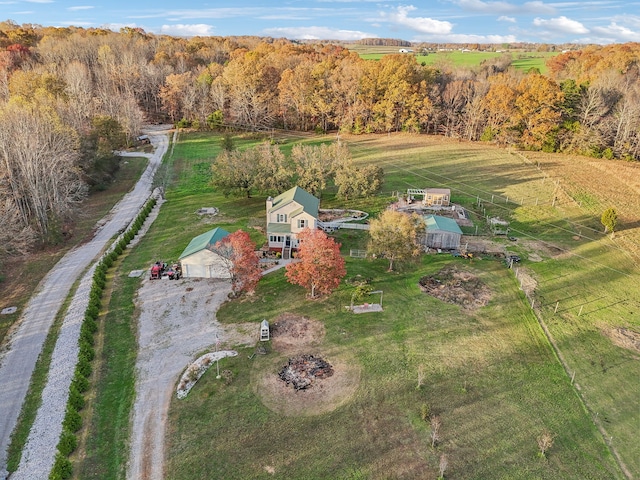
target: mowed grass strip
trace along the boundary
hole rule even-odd
[[[371,278],[373,287],[384,291],[384,313],[353,315],[343,309],[350,303],[351,289],[345,285],[327,299],[306,301],[303,290],[287,283],[281,270],[262,279],[255,297],[225,304],[218,315],[225,322],[272,320],[284,312],[298,313],[325,323],[324,349],[349,352],[363,369],[357,392],[348,403],[328,414],[287,418],[264,407],[251,379],[260,374],[276,375],[274,354],[247,359],[252,349],[225,360],[224,367],[234,371],[234,380],[227,386],[208,372],[185,400],[172,402],[168,440],[168,478],[383,478],[436,478],[440,453],[449,455],[448,475],[458,478],[623,478],[548,343],[510,271],[496,261],[482,260],[459,264],[481,278],[494,292],[490,304],[471,314],[421,293],[417,284],[420,277],[461,259],[430,256],[420,262],[404,266],[400,273],[386,273],[386,262],[348,261],[348,276],[359,274]],[[192,236],[216,225],[245,228],[264,216],[264,199],[225,198],[204,185],[205,163],[189,146],[189,137],[183,136],[174,153],[178,184],[167,192],[167,203],[140,250],[140,262],[177,255]],[[396,155],[411,138],[399,137],[396,142],[350,142],[357,160],[379,163],[389,169],[384,159]],[[442,418],[441,442],[432,450],[429,440],[429,425],[419,417],[423,403]],[[447,156],[466,158],[477,171],[486,160],[479,148],[460,144],[458,154],[449,146]],[[536,439],[545,427],[557,435],[555,443],[545,460],[538,457]],[[384,190],[416,181],[409,172],[390,173]],[[500,192],[510,186],[508,179],[499,177],[497,187],[487,175],[476,187]],[[190,213],[205,205],[221,208],[221,215],[205,221]],[[403,159],[412,167],[425,161],[423,150],[417,146]],[[340,232],[345,245],[363,246],[367,239]],[[437,166],[449,176],[462,168],[461,163],[445,172],[448,160],[441,155]],[[202,184],[201,192],[181,186],[190,181]],[[424,386],[417,388],[418,368],[425,370]],[[214,157],[217,139],[211,137],[209,153]]]

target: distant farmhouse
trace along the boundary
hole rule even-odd
[[[445,217],[433,215],[429,215],[425,217],[426,231],[425,246],[429,248],[443,249],[450,250],[459,248],[462,232],[455,220]]]
[[[306,228],[316,229],[318,225],[318,219],[319,199],[297,186],[273,198],[269,197],[266,201],[267,233],[269,251],[281,252],[283,258],[289,258],[292,251],[297,249],[298,245],[297,234]]]
[[[230,233],[221,228],[216,228],[195,237],[194,237],[182,253],[179,258],[181,265],[183,277],[190,278],[230,278],[230,274],[227,265],[219,254],[215,252],[215,244],[227,236]]]

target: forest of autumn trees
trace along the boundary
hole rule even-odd
[[[636,160],[640,157],[640,43],[588,47],[555,56],[548,63],[548,75],[512,69],[510,56],[499,57],[476,68],[456,68],[446,64],[421,66],[412,55],[387,55],[379,61],[365,60],[342,46],[318,43],[301,44],[283,39],[248,37],[195,37],[189,39],[150,34],[129,26],[116,33],[105,29],[59,28],[16,24],[8,20],[0,25],[0,220],[10,234],[3,233],[0,254],[24,251],[33,240],[52,241],[91,188],[101,188],[118,166],[110,151],[131,144],[145,122],[170,121],[199,130],[224,124],[253,128],[279,128],[302,131],[365,133],[409,132],[435,134],[475,141],[486,141],[518,148]],[[48,182],[32,182],[34,174],[55,171]]]

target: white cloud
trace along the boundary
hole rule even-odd
[[[25,0],[26,2],[31,3],[43,4],[52,3],[55,1],[53,0]]]
[[[364,38],[372,38],[377,37],[377,35],[360,31],[335,29],[327,27],[317,26],[311,26],[307,27],[281,27],[265,29],[263,32],[268,35],[276,37],[283,37],[291,39],[308,40],[342,40],[346,41],[357,40]]]
[[[563,16],[559,17],[546,20],[540,18],[536,18],[532,21],[534,26],[543,28],[545,30],[551,33],[564,34],[585,34],[590,31],[581,23]]]
[[[121,29],[125,27],[134,28],[138,28],[139,26],[134,23],[106,23],[101,26],[101,28],[108,29],[117,32]]]
[[[441,21],[426,17],[410,17],[409,13],[417,9],[413,6],[399,6],[395,12],[384,12],[380,14],[387,22],[416,31],[421,33],[438,35],[450,33],[454,25],[447,21]]]
[[[630,29],[614,22],[609,25],[604,27],[593,27],[592,32],[597,35],[603,37],[602,40],[609,40],[604,43],[631,42],[640,42],[640,32],[636,30],[636,31]]]
[[[73,7],[68,7],[67,10],[72,11],[74,11],[87,10],[95,8],[94,6],[71,6]]]
[[[518,41],[517,37],[513,35],[486,35],[464,34],[454,34],[442,35],[435,35],[417,36],[412,40],[416,42],[437,42],[460,43],[486,43],[490,44],[513,43],[519,42]]]
[[[640,16],[628,14],[629,15],[616,15],[611,19],[612,23],[616,23],[625,24],[630,26],[636,29],[640,29]]]
[[[505,15],[498,17],[497,21],[504,22],[516,23],[517,21],[514,17],[504,16]]]
[[[68,26],[83,27],[90,27],[94,25],[94,23],[93,22],[79,21],[64,21],[59,23],[62,25]]]
[[[174,24],[170,25],[162,25],[160,28],[160,33],[163,34],[175,36],[189,37],[196,36],[207,36],[213,34],[213,27],[206,24]]]
[[[520,5],[502,1],[491,1],[487,2],[480,0],[454,0],[455,3],[464,9],[476,12],[491,14],[547,14],[551,15],[556,13],[556,9],[553,5],[547,4],[541,1],[537,1],[526,2]]]

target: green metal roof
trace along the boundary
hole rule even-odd
[[[293,201],[294,201],[301,205],[304,211],[316,218],[318,217],[319,199],[309,193],[301,188],[297,186],[279,195],[273,199],[272,207],[269,212],[274,211],[284,206]]]
[[[179,258],[180,259],[210,247],[227,236],[230,232],[218,227],[214,229],[197,236],[192,239]]]
[[[302,207],[299,208],[290,212],[289,217],[292,219],[296,216],[304,212],[304,208]]]
[[[430,215],[425,218],[426,228],[427,226],[427,232],[430,230],[437,230],[446,231],[452,233],[463,234],[457,223],[453,219],[445,217],[433,215]]]
[[[291,225],[287,223],[269,223],[267,226],[267,230],[268,234],[289,233],[291,233]]]

